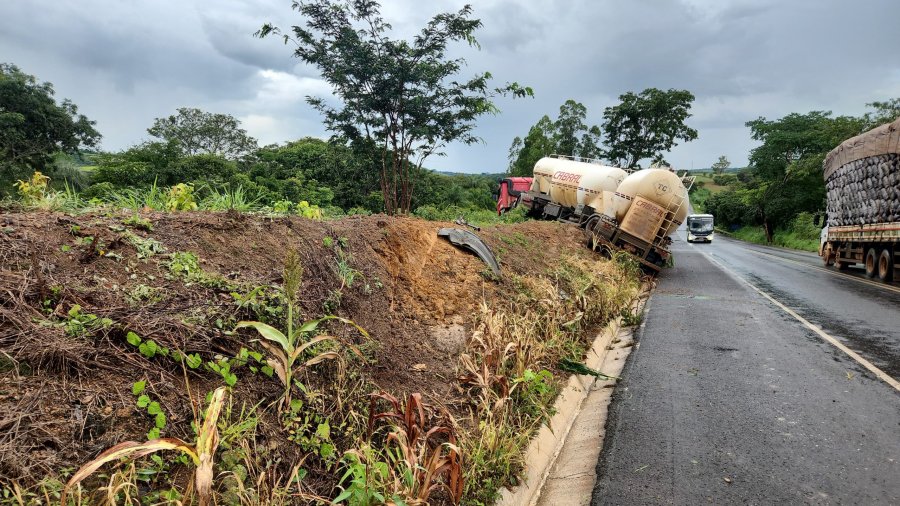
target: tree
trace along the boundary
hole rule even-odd
[[[417,173],[428,156],[441,154],[444,147],[455,140],[468,144],[481,140],[473,134],[476,119],[485,114],[499,112],[491,98],[508,93],[518,96],[532,95],[532,89],[513,83],[501,88],[489,88],[490,74],[486,72],[460,82],[457,77],[466,62],[463,58],[448,59],[449,44],[462,41],[477,46],[474,33],[483,23],[471,17],[472,7],[467,5],[457,12],[436,14],[410,41],[390,38],[391,26],[380,16],[380,5],[374,0],[313,0],[294,2],[293,6],[304,18],[304,25],[291,27],[293,35],[283,34],[284,41],[295,43],[294,56],[318,69],[341,104],[335,107],[323,98],[307,97],[308,102],[322,114],[327,128],[352,142],[363,138],[380,148],[380,184],[386,213],[409,213]],[[281,33],[277,27],[266,24],[255,34],[260,37]]]
[[[51,164],[54,153],[61,152],[72,154],[79,152],[82,148],[96,146],[102,136],[94,129],[95,122],[78,113],[77,107],[66,98],[58,105],[53,97],[54,93],[52,83],[39,83],[35,77],[24,73],[15,65],[2,63],[0,67],[0,178],[13,178],[30,171],[45,170],[45,165]]]
[[[719,157],[718,161],[713,164],[711,168],[715,174],[722,174],[726,169],[730,167],[730,162],[725,155]]]
[[[229,159],[240,159],[258,148],[256,140],[248,135],[246,131],[240,128],[240,123],[234,116],[206,112],[196,108],[178,108],[177,114],[164,118],[156,118],[147,133],[168,142],[177,142],[184,155],[212,154],[222,156]]]
[[[556,146],[557,153],[570,156],[577,156],[580,151],[580,145],[578,137],[578,133],[589,129],[585,123],[587,112],[586,107],[582,104],[570,99],[565,102],[560,108],[559,115],[554,125],[555,129],[554,141]]]
[[[569,99],[560,108],[559,115],[555,121],[551,121],[549,117],[545,115],[532,127],[524,140],[516,136],[510,148],[508,173],[513,176],[531,176],[536,162],[542,157],[555,154],[584,158],[599,158],[602,154],[600,147],[601,129],[596,125],[589,128],[586,124],[587,109],[582,103]]]
[[[777,120],[769,121],[762,117],[745,123],[751,130],[752,138],[762,144],[752,150],[749,157],[749,167],[754,178],[749,184],[744,196],[744,201],[752,210],[756,222],[763,226],[768,242],[772,241],[774,230],[784,226],[801,211],[814,212],[821,208],[825,197],[825,190],[821,169],[825,155],[842,141],[857,134],[865,123],[866,119],[843,116],[832,118],[829,111],[813,111],[806,114],[793,113]]]
[[[534,125],[530,129],[524,140],[516,137],[510,149],[510,164],[508,172],[512,176],[531,176],[535,164],[539,159],[556,151],[556,146],[554,141],[555,129],[553,122],[545,115]]]
[[[865,105],[875,110],[864,115],[865,124],[863,126],[863,132],[881,125],[895,120],[900,117],[900,98],[894,98],[882,102],[876,101]]]
[[[671,89],[664,91],[654,88],[649,88],[638,94],[631,92],[619,96],[620,104],[606,108],[603,115],[605,121],[602,128],[606,141],[607,149],[603,155],[613,164],[627,168],[637,168],[641,160],[650,159],[654,162],[663,162],[663,153],[670,150],[681,141],[690,141],[696,139],[698,135],[696,130],[687,126],[684,121],[691,116],[689,112],[694,96],[689,91]]]

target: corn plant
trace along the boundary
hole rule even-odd
[[[270,325],[257,321],[240,321],[235,328],[254,328],[263,339],[258,342],[272,355],[268,362],[283,384],[285,389],[282,401],[290,407],[293,379],[299,368],[311,366],[324,361],[337,359],[341,357],[336,351],[326,351],[304,361],[300,361],[305,352],[315,345],[327,341],[341,343],[337,337],[328,335],[318,335],[307,340],[306,338],[315,333],[319,325],[326,321],[335,320],[354,327],[367,339],[369,333],[351,320],[331,315],[303,322],[299,326],[295,325],[295,309],[297,294],[301,284],[303,271],[297,252],[292,250],[287,256],[283,273],[285,298],[287,312],[285,333]],[[360,351],[350,344],[344,345],[364,360]]]
[[[300,368],[314,365],[324,361],[337,359],[341,357],[336,351],[326,351],[304,361],[299,360],[309,348],[317,344],[327,341],[340,342],[337,337],[328,335],[319,335],[303,342],[304,337],[314,332],[321,323],[330,320],[336,320],[355,327],[364,337],[368,338],[367,332],[351,320],[331,315],[316,319],[303,322],[296,328],[291,322],[292,310],[289,306],[286,334],[265,323],[254,321],[242,321],[237,324],[236,329],[245,328],[254,328],[265,340],[259,341],[272,357],[267,363],[271,366],[285,387],[284,398],[285,405],[290,405],[293,379]],[[359,357],[364,359],[363,355],[353,346],[349,344],[344,344]]]
[[[101,468],[104,464],[128,457],[137,458],[166,450],[177,450],[188,456],[196,467],[194,480],[200,506],[212,504],[212,493],[214,456],[218,445],[219,437],[217,423],[225,399],[226,387],[219,387],[213,393],[202,424],[197,435],[197,441],[193,445],[178,438],[163,438],[150,440],[143,443],[127,441],[111,447],[76,471],[63,489],[60,503],[65,504],[68,491]]]
[[[432,492],[444,487],[448,492],[453,503],[458,504],[461,500],[464,487],[461,452],[456,443],[453,432],[449,427],[438,425],[428,428],[425,413],[425,406],[419,393],[411,394],[404,405],[395,397],[385,392],[371,394],[371,400],[368,424],[368,432],[370,441],[376,421],[387,420],[391,422],[393,429],[388,436],[387,442],[396,446],[396,452],[387,451],[387,455],[394,465],[394,470],[398,476],[402,493],[406,498],[406,505],[426,505]],[[390,402],[390,409],[376,413],[376,406],[379,399]],[[445,435],[449,441],[441,444],[432,444],[431,439],[439,435]]]

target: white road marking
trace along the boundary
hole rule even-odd
[[[900,381],[898,381],[862,357],[857,353],[847,347],[835,338],[826,333],[819,327],[813,324],[777,300],[713,258],[713,257],[705,252],[700,252],[710,261],[746,284],[754,290],[818,335],[827,342],[833,345],[888,384],[900,392]]]

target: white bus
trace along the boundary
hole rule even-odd
[[[686,217],[687,235],[687,242],[711,242],[714,235],[714,219],[712,214],[692,214]]]

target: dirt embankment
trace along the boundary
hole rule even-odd
[[[363,347],[370,359],[361,372],[367,382],[398,395],[415,391],[449,406],[455,393],[458,357],[468,336],[472,314],[481,302],[495,300],[515,289],[512,276],[554,270],[561,252],[587,256],[576,229],[556,223],[531,222],[486,228],[479,234],[498,256],[505,274],[501,280],[489,280],[481,260],[435,236],[437,229],[448,224],[382,216],[316,222],[295,217],[267,217],[234,213],[141,213],[142,222],[125,213],[71,215],[36,213],[0,213],[0,475],[27,484],[82,464],[102,450],[126,439],[142,440],[152,423],[135,405],[131,384],[145,379],[169,418],[165,433],[190,438],[193,415],[188,389],[195,395],[222,385],[222,378],[207,369],[186,370],[172,362],[148,357],[128,342],[128,331],[184,354],[198,353],[205,362],[236,355],[242,346],[254,349],[254,334],[231,331],[241,319],[279,318],[277,292],[287,251],[297,249],[304,267],[300,301],[305,319],[332,313],[354,320],[371,334],[369,344],[340,326],[328,329]],[[279,396],[278,381],[241,372],[234,388],[234,400],[252,405]],[[278,449],[284,437],[277,421],[262,419],[257,444]],[[200,261],[193,278],[171,267],[180,252],[192,252]]]

